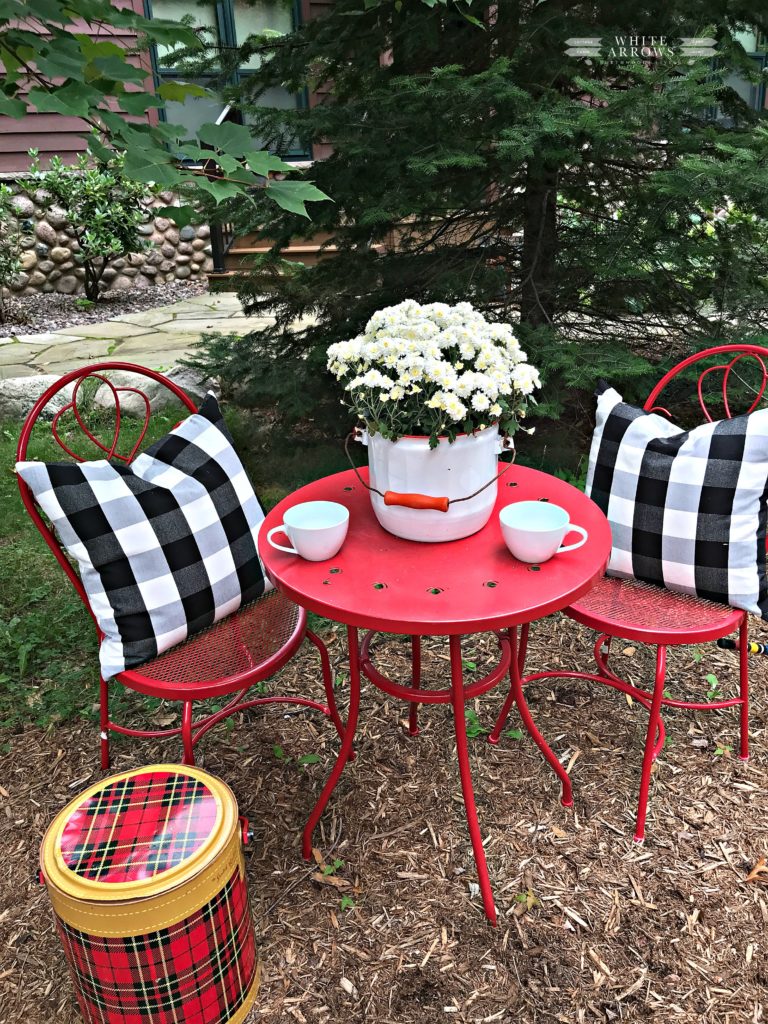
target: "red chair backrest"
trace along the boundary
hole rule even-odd
[[[712,422],[713,418],[707,406],[706,393],[707,385],[716,382],[712,374],[723,373],[719,388],[726,419],[734,415],[751,412],[757,407],[764,394],[768,380],[768,348],[747,343],[716,346],[690,356],[668,371],[654,388],[643,406],[645,411],[661,413],[672,418],[669,410],[657,401],[668,384],[688,368],[697,364],[708,363],[716,356],[720,357],[717,363],[711,363],[702,367],[697,382],[697,392],[699,404],[707,421]],[[729,384],[733,378],[739,382],[743,389],[752,391],[755,397],[749,406],[733,414],[729,397]],[[759,371],[759,383],[756,389],[747,384],[734,368],[744,360],[753,360]]]
[[[68,411],[72,412],[74,421],[85,437],[97,450],[93,457],[116,459],[129,464],[137,453],[146,435],[152,414],[149,400],[141,388],[133,385],[116,385],[103,374],[112,371],[122,371],[157,382],[165,387],[191,412],[196,412],[196,405],[179,386],[159,372],[134,364],[116,361],[93,364],[67,373],[47,389],[35,403],[24,421],[17,447],[17,461],[26,461],[29,442],[34,428],[49,403],[63,389],[74,383],[71,399],[54,414],[50,425],[52,437],[65,454],[79,462],[88,461],[71,449],[59,435],[59,421]],[[89,429],[77,404],[78,395],[83,384],[87,379],[100,380],[111,392],[115,408],[115,422],[112,442],[107,446]],[[29,487],[17,476],[21,498],[31,518],[87,608],[91,611],[81,580],[68,559],[56,535],[42,516]],[[145,407],[144,422],[138,438],[128,453],[119,452],[121,418],[120,393],[138,394],[143,400]]]

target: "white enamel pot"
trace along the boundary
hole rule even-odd
[[[490,518],[497,496],[498,456],[506,446],[495,424],[473,434],[460,435],[453,443],[441,437],[436,448],[430,450],[428,437],[408,436],[393,442],[376,433],[357,432],[357,439],[368,447],[370,495],[375,514],[382,527],[398,537],[419,542],[443,542],[467,537],[483,528]],[[470,495],[469,500],[457,501]]]

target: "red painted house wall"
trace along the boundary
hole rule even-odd
[[[47,166],[51,156],[57,154],[67,163],[74,162],[78,153],[87,148],[82,133],[86,127],[81,119],[53,113],[33,113],[19,120],[0,115],[0,173],[27,171],[29,164],[27,152],[30,148],[39,150],[43,167]],[[73,24],[71,31],[88,34],[95,39],[107,39],[125,47],[135,46],[137,35],[122,29],[113,29],[108,26],[92,27],[83,22]],[[132,63],[145,66],[148,73],[146,88],[151,91],[153,87],[148,53],[140,58],[132,58]],[[124,0],[119,6],[129,7],[143,15],[143,0]]]

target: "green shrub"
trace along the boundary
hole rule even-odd
[[[49,171],[39,172],[36,154],[32,150],[34,187],[48,192],[48,205],[56,204],[66,212],[68,222],[74,228],[76,241],[79,247],[75,254],[75,260],[85,271],[84,284],[85,296],[92,302],[98,301],[104,272],[114,260],[142,250],[150,245],[139,233],[138,228],[146,219],[144,203],[152,196],[152,187],[126,177],[124,170],[125,154],[116,154],[108,161],[95,160],[88,154],[81,154],[76,165],[66,167],[58,157],[52,158]]]

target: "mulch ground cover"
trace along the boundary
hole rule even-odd
[[[469,739],[478,806],[499,916],[495,930],[484,920],[460,792],[450,711],[442,706],[421,709],[422,735],[411,739],[404,730],[405,708],[368,685],[363,691],[356,761],[347,767],[316,836],[317,862],[301,861],[299,833],[331,765],[338,742],[330,722],[312,713],[251,712],[209,733],[199,748],[199,763],[230,783],[257,833],[246,857],[263,972],[262,990],[249,1020],[290,1024],[470,1022],[562,1022],[651,1021],[693,1024],[757,1024],[765,1019],[768,999],[768,875],[758,869],[766,850],[767,659],[753,658],[752,757],[746,764],[737,758],[737,711],[667,714],[669,740],[654,771],[646,844],[631,841],[647,713],[614,691],[569,681],[538,683],[528,689],[532,714],[574,777],[575,808],[561,808],[557,784],[529,738],[517,738],[514,712],[500,746],[491,748],[482,733]],[[44,890],[35,881],[38,846],[46,825],[60,807],[99,776],[96,726],[79,721],[43,731],[33,728],[0,738],[0,1021],[71,1024],[79,1020]],[[737,655],[703,644],[701,662],[691,647],[671,652],[668,689],[676,696],[706,694],[713,672],[723,693],[735,693]],[[555,616],[533,629],[528,668],[589,667],[592,633]],[[112,741],[115,771],[180,756],[178,742]],[[270,685],[270,691],[321,692],[316,653],[308,646]],[[652,680],[650,653],[639,645],[618,645],[613,662],[633,682]],[[446,685],[447,644],[437,639],[428,643],[424,683]],[[379,667],[406,678],[405,643],[391,638],[377,645]],[[496,655],[492,637],[468,639],[465,656],[482,675]],[[505,693],[502,687],[473,703],[480,727],[490,728]],[[344,697],[344,639],[342,631],[327,636]],[[173,724],[174,709],[164,705],[155,715],[156,723]],[[768,640],[768,628],[754,622],[753,639]],[[95,691],[83,694],[87,710]]]

